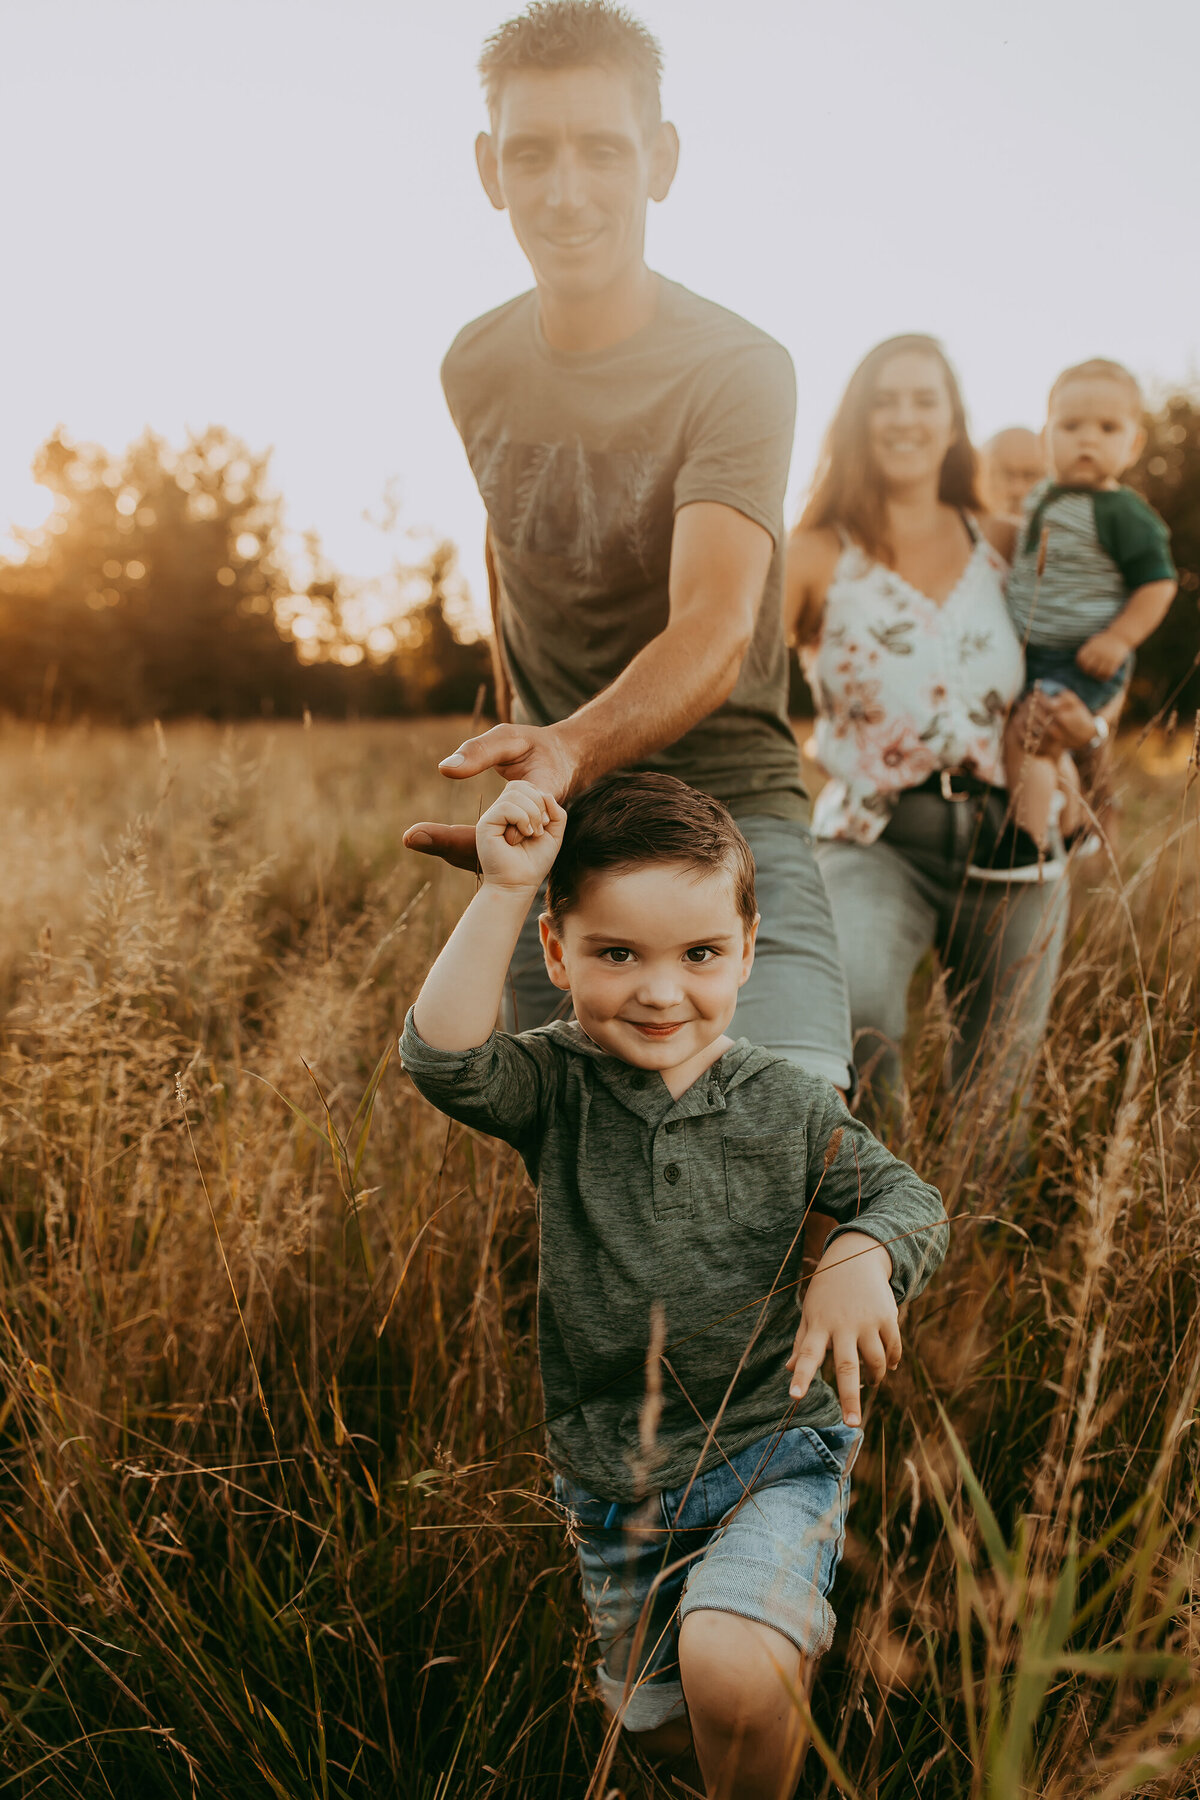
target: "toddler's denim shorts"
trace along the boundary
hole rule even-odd
[[[1028,644],[1025,651],[1026,673],[1026,692],[1031,691],[1036,683],[1048,696],[1067,689],[1078,695],[1094,714],[1126,687],[1133,671],[1134,659],[1131,654],[1112,677],[1105,679],[1089,676],[1078,665],[1073,651]]]
[[[648,1731],[686,1712],[678,1662],[678,1627],[689,1612],[702,1609],[732,1613],[771,1626],[811,1659],[830,1647],[835,1620],[828,1598],[843,1549],[850,1474],[862,1433],[839,1423],[822,1428],[795,1427],[756,1441],[685,1485],[625,1506],[598,1499],[564,1476],[555,1476],[555,1497],[567,1515],[569,1535],[578,1552],[584,1600],[603,1657],[597,1677],[602,1700],[630,1732]]]

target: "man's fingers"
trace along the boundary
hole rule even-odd
[[[468,739],[449,755],[441,760],[438,766],[441,773],[455,779],[469,778],[491,768],[501,767],[514,761],[528,752],[530,745],[529,737],[517,728],[509,725],[498,725],[476,738]]]
[[[902,1341],[898,1321],[894,1320],[881,1329],[881,1337],[886,1356],[888,1371],[896,1369],[902,1360]]]
[[[453,866],[478,873],[478,865],[474,826],[454,826],[435,822],[423,821],[410,826],[405,832],[402,840],[406,849],[429,855],[439,856]]]
[[[834,1339],[834,1363],[836,1384],[844,1422],[849,1426],[858,1426],[861,1422],[860,1377],[857,1343],[852,1335],[838,1334]]]

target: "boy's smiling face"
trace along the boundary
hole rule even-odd
[[[1137,460],[1145,440],[1140,413],[1128,388],[1118,379],[1097,375],[1068,380],[1052,396],[1045,436],[1054,479],[1063,484],[1101,489],[1114,487],[1123,473]]]
[[[651,863],[628,870],[594,874],[585,881],[576,904],[557,925],[543,914],[541,930],[548,972],[555,986],[571,995],[578,1024],[601,1049],[635,1067],[687,1075],[693,1062],[696,1076],[707,1066],[733,1015],[739,991],[751,971],[757,922],[749,927],[737,908],[732,871],[703,872],[679,863]]]

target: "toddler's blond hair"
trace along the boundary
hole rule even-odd
[[[1111,380],[1124,387],[1131,401],[1136,419],[1140,424],[1145,408],[1144,398],[1138,380],[1127,368],[1113,360],[1101,358],[1092,358],[1064,370],[1053,383],[1048,399],[1048,407],[1052,405],[1056,394],[1066,385],[1073,381],[1103,379]]]

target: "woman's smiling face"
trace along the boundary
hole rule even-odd
[[[942,365],[937,357],[920,349],[899,352],[883,364],[872,397],[868,422],[868,442],[871,459],[886,490],[902,490],[938,477],[946,454],[956,438],[952,400]]]

